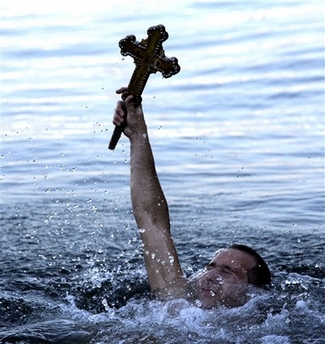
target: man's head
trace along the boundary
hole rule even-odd
[[[248,283],[258,287],[265,287],[271,284],[271,274],[269,269],[265,261],[264,260],[256,251],[249,247],[244,245],[234,244],[228,247],[230,249],[235,249],[244,252],[248,253],[250,255],[255,258],[256,265],[249,271],[249,278]]]
[[[264,260],[252,249],[243,245],[232,245],[226,249],[219,250],[204,271],[197,281],[197,298],[200,302],[203,308],[212,308],[220,306],[233,307],[242,305],[250,298],[247,294],[247,289],[248,285],[253,285],[257,287],[263,287],[271,283],[271,279],[270,272]]]

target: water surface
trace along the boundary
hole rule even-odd
[[[324,3],[320,1],[296,2],[199,2],[182,0],[149,3],[142,1],[107,4],[96,2],[75,4],[64,2],[46,3],[34,1],[19,6],[12,2],[2,6],[2,100],[1,203],[0,336],[3,342],[32,343],[188,343],[321,343],[325,329],[324,238]],[[147,295],[148,287],[129,197],[129,144],[123,137],[113,153],[106,148],[112,131],[111,117],[117,100],[115,89],[128,83],[134,67],[131,58],[121,56],[117,45],[119,40],[132,33],[141,40],[149,26],[164,24],[170,37],[164,44],[166,56],[177,56],[182,71],[168,80],[152,74],[142,97],[159,175],[170,206],[173,234],[184,269],[188,275],[203,268],[217,249],[234,242],[251,245],[264,256],[272,271],[274,284],[270,292],[255,295],[244,307],[232,309],[202,310],[180,299],[164,303],[152,300]]]

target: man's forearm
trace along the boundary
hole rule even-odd
[[[131,139],[131,195],[135,219],[136,219],[139,228],[143,228],[147,225],[149,220],[153,225],[158,222],[163,225],[164,229],[169,231],[169,217],[168,206],[155,169],[154,159],[147,132],[138,135]]]

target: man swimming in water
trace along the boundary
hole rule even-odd
[[[157,175],[147,129],[141,105],[134,107],[131,95],[124,102],[118,101],[114,114],[113,123],[118,126],[124,123],[127,112],[126,125],[123,132],[130,140],[131,196],[134,216],[137,223],[143,244],[144,258],[151,290],[158,298],[185,298],[193,301],[203,308],[214,308],[219,306],[234,307],[242,305],[249,300],[248,292],[249,286],[262,287],[269,285],[271,281],[270,272],[266,263],[253,249],[243,245],[232,245],[217,252],[204,271],[194,279],[188,280],[185,276],[180,265],[178,255],[171,236],[169,212],[167,203]],[[127,88],[120,88],[115,93],[122,94]]]

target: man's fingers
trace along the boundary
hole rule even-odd
[[[126,90],[127,92],[127,88],[126,87],[122,87],[116,90],[117,95],[118,94],[121,94],[125,92]]]
[[[134,100],[134,96],[133,95],[129,95],[125,100],[126,101],[118,101],[114,112],[113,120],[113,124],[117,126],[118,126],[122,125],[125,121],[126,113],[134,114],[135,113],[135,109],[133,101]],[[121,94],[128,90],[127,89],[126,87],[122,87],[117,90],[116,91],[117,94]]]
[[[116,113],[115,112],[113,119],[113,124],[119,126],[124,122],[124,118],[119,115]]]
[[[123,117],[125,113],[125,109],[124,102],[122,101],[118,101],[115,109],[115,112],[119,112],[118,113],[123,115]]]
[[[134,109],[133,100],[134,99],[133,95],[129,95],[125,100],[125,105],[127,108],[131,105]]]
[[[114,113],[113,120],[113,124],[114,124],[118,126],[122,124],[124,122],[125,118],[125,109],[123,101],[118,101]]]

